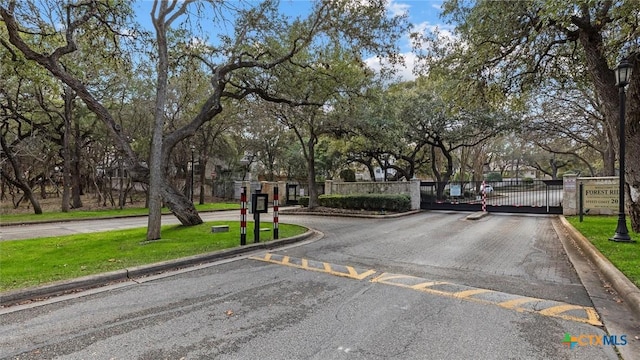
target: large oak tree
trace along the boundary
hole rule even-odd
[[[425,54],[443,60],[446,67],[457,68],[459,82],[471,91],[478,84],[491,84],[499,86],[511,96],[528,96],[535,99],[536,93],[553,82],[560,84],[579,68],[586,73],[593,86],[610,137],[609,141],[617,146],[617,139],[619,119],[619,91],[615,84],[614,67],[623,59],[627,59],[634,69],[627,89],[626,124],[626,191],[633,229],[640,232],[640,158],[634,154],[640,154],[640,48],[637,40],[640,36],[638,21],[640,10],[637,1],[535,0],[510,2],[508,6],[498,1],[480,1],[450,0],[443,4],[444,15],[456,24],[457,44],[446,49],[432,41]]]
[[[0,15],[9,37],[4,43],[9,44],[31,61],[40,65],[69,87],[105,125],[113,143],[125,157],[129,173],[135,180],[150,183],[150,213],[147,237],[150,241],[160,237],[159,205],[161,198],[183,225],[194,225],[202,222],[192,203],[168,181],[166,169],[173,148],[179,143],[192,136],[206,123],[215,119],[222,111],[222,98],[241,99],[252,95],[271,101],[294,104],[304,103],[305,99],[290,98],[275,91],[279,75],[286,73],[289,77],[300,71],[306,73],[323,58],[313,58],[314,64],[294,60],[297,54],[311,46],[319,47],[328,44],[340,44],[351,49],[356,54],[376,54],[388,58],[397,57],[396,41],[404,29],[402,18],[389,16],[385,0],[371,0],[355,3],[349,0],[315,1],[306,17],[290,18],[279,13],[277,1],[248,2],[192,1],[155,1],[152,16],[156,36],[155,49],[157,88],[151,151],[148,161],[140,157],[131,146],[122,128],[114,119],[113,115],[82,80],[80,75],[63,66],[78,49],[77,38],[90,36],[109,40],[114,58],[118,58],[125,49],[131,57],[132,47],[121,47],[122,40],[131,35],[130,3],[126,1],[111,1],[85,0],[61,4],[53,1],[46,3],[48,9],[60,4],[60,29],[55,31],[41,29],[39,20],[43,6],[34,6],[30,1],[3,1],[0,6]],[[167,80],[169,76],[169,61],[183,56],[199,58],[209,77],[211,89],[196,101],[200,104],[199,111],[182,126],[169,132],[163,132]],[[199,12],[200,16],[188,18],[195,28],[214,29],[211,33],[201,35],[205,42],[202,46],[191,46],[197,38],[189,28],[181,27],[187,36],[168,47],[167,35],[175,24],[187,24],[188,8]],[[39,34],[37,47],[31,40],[32,34]],[[203,18],[208,24],[198,22]]]

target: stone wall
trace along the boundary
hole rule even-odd
[[[325,194],[351,195],[360,194],[404,194],[410,196],[411,200],[411,210],[416,210],[420,209],[420,180],[416,179],[410,181],[388,182],[341,182],[329,180],[325,181]]]

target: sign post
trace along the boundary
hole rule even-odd
[[[256,189],[256,193],[252,194],[252,210],[254,217],[254,243],[258,243],[260,241],[259,237],[260,227],[260,213],[267,213],[268,209],[268,194],[264,193],[259,193],[260,189]]]

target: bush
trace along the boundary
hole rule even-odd
[[[408,195],[371,194],[370,194],[365,194],[361,195],[322,195],[318,197],[319,205],[322,206],[336,208],[360,210],[378,211],[379,210],[403,212],[411,210],[411,201]]]
[[[340,177],[343,181],[348,182],[355,182],[356,180],[356,175],[354,170],[350,169],[343,169],[339,174]]]
[[[488,181],[502,181],[502,177],[501,173],[497,172],[492,172],[485,174],[485,179]]]
[[[299,205],[303,206],[304,207],[308,207],[309,203],[309,197],[307,196],[300,196],[298,200]]]

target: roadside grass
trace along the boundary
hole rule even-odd
[[[128,207],[121,209],[87,210],[80,209],[74,210],[65,213],[60,211],[54,212],[46,212],[37,215],[32,213],[30,214],[21,213],[17,214],[4,214],[0,215],[0,222],[4,224],[25,223],[33,223],[51,221],[90,219],[110,218],[128,216],[144,216],[148,215],[148,208],[140,207]],[[198,212],[208,211],[240,209],[240,203],[216,202],[218,203],[196,204],[195,206]],[[168,214],[170,213],[167,208],[163,208],[162,212]]]
[[[111,271],[231,248],[239,246],[240,240],[240,223],[231,221],[212,221],[195,226],[167,225],[162,227],[162,240],[145,242],[147,228],[140,228],[96,233],[22,240],[0,241],[0,291],[4,291],[41,285],[51,282]],[[279,228],[279,238],[286,238],[304,233],[308,230],[301,226],[280,223]],[[229,224],[229,232],[211,233],[211,225]],[[247,243],[253,243],[253,222],[247,222]],[[268,241],[273,239],[272,231],[265,231],[261,233],[261,241]],[[263,228],[271,227],[272,223],[260,223]]]
[[[624,243],[607,240],[614,235],[617,225],[617,216],[585,216],[581,223],[578,216],[571,216],[566,218],[568,222],[587,238],[602,254],[632,282],[640,288],[640,234],[632,231],[629,220],[627,218],[627,227],[629,230],[629,234],[636,243]]]

